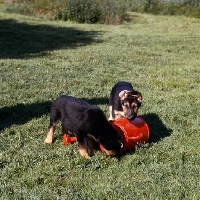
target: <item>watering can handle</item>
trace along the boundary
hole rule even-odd
[[[143,136],[143,133],[140,133],[138,136],[134,137],[129,137],[129,139],[137,140],[143,138],[144,134]]]

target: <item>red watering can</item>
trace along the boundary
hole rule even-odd
[[[113,127],[114,128],[115,128],[124,140],[124,145],[123,149],[120,150],[120,153],[122,153],[129,150],[134,148],[137,144],[143,144],[147,142],[149,138],[150,134],[149,128],[147,124],[142,118],[138,117],[137,117],[133,120],[129,120],[124,118],[110,121]],[[103,149],[100,144],[100,148],[103,153]]]
[[[110,122],[114,129],[116,129],[121,136],[124,140],[124,145],[123,149],[121,149],[120,153],[133,149],[137,144],[143,144],[147,142],[150,136],[150,133],[149,128],[146,122],[140,117],[137,117],[133,120],[129,120],[124,118],[116,120],[111,120]],[[64,134],[63,139],[63,141],[64,145],[68,146],[71,142],[76,142],[78,138],[74,137],[70,137],[68,134]],[[103,153],[104,151],[101,145],[100,144],[100,149]]]

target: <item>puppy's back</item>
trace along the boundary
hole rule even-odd
[[[126,90],[133,91],[133,87],[129,82],[123,81],[119,81],[121,82],[116,83],[113,87],[110,94],[109,101],[109,105],[112,106],[119,106],[120,104],[119,93],[124,90]],[[118,108],[114,108],[120,110],[121,110],[121,106]]]
[[[51,110],[52,112],[50,113],[56,113],[60,116],[60,120],[62,120],[62,118],[66,118],[71,120],[72,121],[82,121],[90,116],[90,115],[88,114],[92,112],[91,116],[94,116],[95,114],[96,113],[101,112],[99,107],[94,105],[92,105],[83,100],[75,98],[75,97],[64,95],[62,95],[56,99],[52,104]]]
[[[133,86],[128,82],[124,81],[119,81],[121,82],[116,83],[113,87],[111,91],[111,95],[114,96],[114,95],[118,95],[120,91],[127,90],[132,91],[133,90]]]

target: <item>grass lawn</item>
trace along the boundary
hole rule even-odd
[[[200,113],[200,77],[200,19],[188,18],[181,16],[157,16],[133,13],[133,21],[116,26],[79,24],[64,22],[47,21],[37,18],[0,12],[0,151],[0,199],[74,199],[114,200],[151,199],[200,199]],[[108,158],[99,151],[93,156],[91,162],[80,157],[76,143],[67,147],[63,145],[60,126],[57,127],[54,144],[50,146],[44,144],[49,118],[49,110],[52,100],[63,94],[71,95],[85,100],[100,107],[108,117],[108,99],[111,88],[119,80],[125,80],[131,82],[143,95],[143,104],[139,112],[148,124],[151,132],[149,143],[138,147],[122,156],[120,161],[115,158]]]

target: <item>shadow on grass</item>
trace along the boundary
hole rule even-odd
[[[39,118],[44,115],[47,114],[51,113],[50,112],[51,105],[53,101],[47,101],[45,102],[29,104],[18,104],[14,106],[0,108],[0,131],[4,130],[3,129],[11,127],[13,125],[21,125],[26,123],[32,119],[35,118]],[[84,100],[91,104],[97,105],[102,104],[108,104],[108,99],[106,98],[92,98],[90,99],[82,99]]]
[[[139,116],[148,124],[148,125],[150,133],[150,137],[147,143],[149,144],[148,147],[152,146],[153,144],[158,142],[162,140],[162,139],[171,135],[172,133],[172,129],[168,129],[163,123],[160,118],[159,118],[157,114],[153,113],[149,113],[147,114]],[[135,148],[132,149],[120,155],[119,160],[120,162],[120,158],[122,155],[122,157],[128,154],[134,154],[135,152]]]
[[[154,143],[158,142],[162,139],[171,135],[172,134],[172,130],[167,128],[163,123],[160,118],[159,118],[157,114],[153,113],[149,113],[141,116],[145,121],[148,125],[150,130],[150,137],[148,143]]]
[[[18,22],[12,19],[0,19],[0,58],[28,58],[47,55],[46,54],[50,51],[61,49],[76,48],[80,46],[89,45],[92,43],[102,42],[96,38],[102,33],[95,31],[87,31],[79,30],[73,27],[63,27],[47,25],[42,24],[38,25]]]
[[[21,125],[26,123],[32,119],[41,117],[41,116],[49,113],[51,105],[51,102],[49,101],[46,102],[29,104],[18,104],[14,106],[0,108],[0,131],[4,130],[3,129],[11,127],[13,125]]]
[[[52,101],[45,101],[47,102],[28,104],[18,104],[14,106],[0,108],[0,131],[13,125],[21,125],[26,123],[32,119],[35,118],[39,118],[44,115],[50,113],[50,109],[51,107]],[[154,143],[158,142],[162,139],[171,135],[172,131],[173,130],[169,129],[165,126],[157,115],[153,113],[148,114],[140,116],[145,120],[149,127],[150,131],[150,138],[148,142],[149,143]],[[104,105],[108,105],[108,98],[92,98],[90,99],[82,99],[84,100],[91,104],[98,105],[102,104]]]

